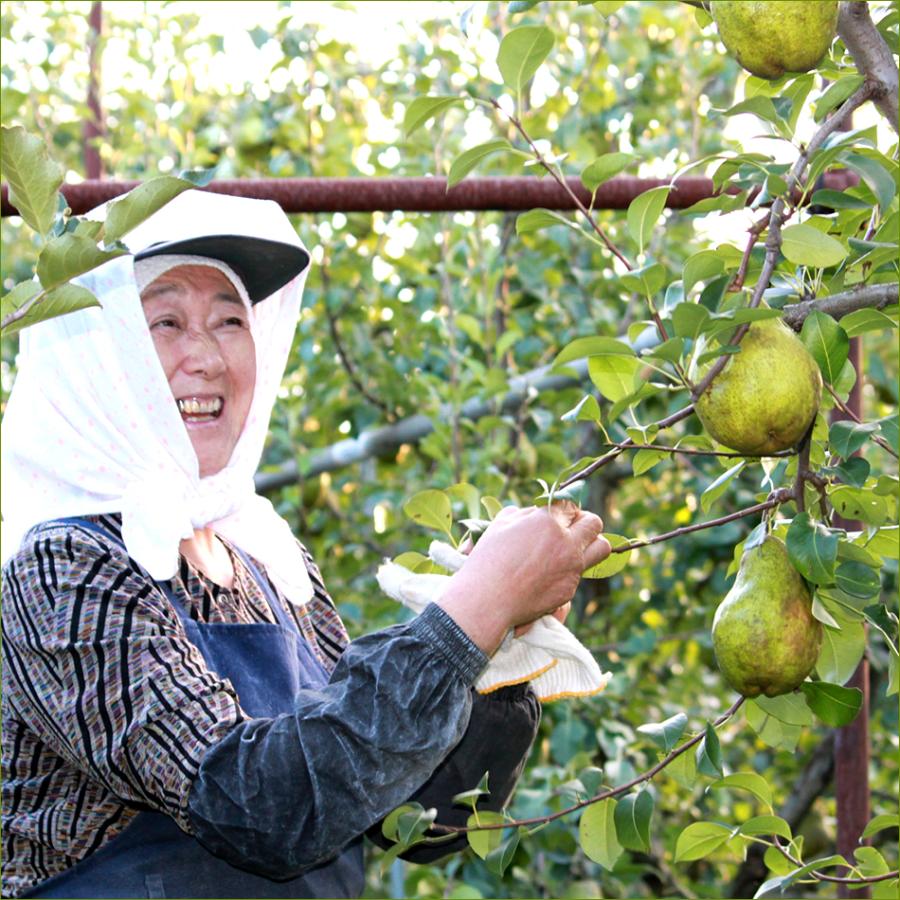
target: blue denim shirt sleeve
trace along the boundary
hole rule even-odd
[[[414,620],[359,638],[348,646],[325,687],[299,692],[293,713],[269,719],[250,719],[238,725],[206,754],[189,796],[189,816],[193,834],[206,848],[239,866],[280,878],[291,877],[330,858],[426,785],[467,731],[473,706],[472,686],[488,660],[447,613],[433,604]],[[490,762],[489,747],[504,743],[503,731],[493,731],[492,740],[483,733],[474,776],[468,769],[440,785],[453,793],[474,786]],[[529,745],[534,736],[537,718],[523,705]],[[522,763],[521,754],[513,763],[513,782]],[[474,781],[453,786],[453,780]]]

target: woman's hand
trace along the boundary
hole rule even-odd
[[[451,577],[447,590],[438,602],[480,648],[490,655],[495,651],[509,629],[529,624],[542,616],[565,608],[574,594],[584,570],[604,560],[610,554],[610,545],[602,536],[602,522],[598,516],[580,510],[568,501],[548,507],[519,509],[514,507],[504,508],[480,538],[464,567]]]

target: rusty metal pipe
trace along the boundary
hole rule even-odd
[[[477,211],[522,211],[540,207],[556,210],[572,210],[577,208],[571,197],[551,179],[532,176],[471,177],[448,190],[444,177],[234,179],[213,181],[206,189],[214,192],[277,201],[287,213],[314,213],[396,211],[422,212]],[[73,213],[79,215],[136,187],[140,181],[87,180],[78,184],[64,184],[61,189]],[[669,184],[669,179],[648,179],[625,176],[612,179],[598,188],[594,209],[626,209],[635,197],[652,188]],[[666,202],[670,208],[683,209],[714,195],[712,180],[706,177],[687,176],[677,181]],[[841,171],[825,175],[825,187],[840,190],[856,182],[852,174]],[[590,204],[590,195],[577,177],[569,177],[568,184],[582,204]],[[7,184],[0,185],[0,212],[5,216],[17,214],[9,201]]]

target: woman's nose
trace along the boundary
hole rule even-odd
[[[214,336],[205,330],[197,329],[191,329],[186,332],[185,341],[184,366],[192,373],[201,372],[211,377],[220,374],[224,367],[224,360],[221,349]]]

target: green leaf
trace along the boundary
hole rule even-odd
[[[822,643],[815,667],[818,677],[824,681],[842,684],[846,683],[853,675],[865,651],[866,641],[865,629],[862,622],[857,618],[852,618],[840,604],[829,602],[827,595],[822,595],[819,599],[832,618],[838,622],[838,628],[826,624],[823,628]]]
[[[470,831],[466,833],[468,842],[476,854],[482,859],[486,859],[487,855],[500,846],[502,842],[504,833],[502,829],[494,829],[496,830]],[[472,828],[488,824],[502,824],[505,820],[502,813],[485,810],[469,816],[466,823],[467,827]]]
[[[697,776],[696,761],[694,755],[689,752],[684,752],[679,755],[666,767],[665,771],[676,783],[691,791],[696,784]]]
[[[800,338],[818,365],[826,381],[831,384],[835,383],[849,354],[850,341],[844,329],[831,317],[818,311],[812,311],[803,322]]]
[[[683,713],[679,713],[660,723],[648,723],[638,727],[636,731],[648,737],[667,754],[676,747],[688,723],[688,717]]]
[[[745,790],[757,797],[767,807],[772,808],[772,796],[771,789],[767,781],[760,775],[753,773],[736,773],[727,776],[711,784],[711,788],[730,788]]]
[[[837,587],[853,597],[866,598],[878,595],[881,589],[881,581],[879,573],[863,563],[854,561],[840,563],[835,572],[835,582]]]
[[[704,491],[701,496],[701,507],[704,512],[708,512],[711,507],[725,492],[733,478],[744,468],[746,461],[742,460],[717,477]]]
[[[754,96],[739,103],[721,112],[721,115],[728,117],[741,114],[752,114],[766,121],[773,123],[778,121],[778,114],[772,101],[769,97],[761,96]]]
[[[507,33],[500,44],[497,61],[504,83],[519,94],[537,70],[553,49],[554,36],[551,30],[543,26],[522,26]]]
[[[630,553],[624,552],[620,553],[612,553],[602,562],[582,572],[582,578],[609,578],[624,569],[627,565]],[[621,535],[605,532],[604,536],[613,548],[620,547],[630,542],[627,538]]]
[[[779,816],[771,815],[760,815],[752,818],[744,822],[740,827],[740,833],[746,835],[759,835],[764,834],[777,835],[789,841],[793,838],[789,823]]]
[[[791,562],[804,578],[816,584],[833,584],[835,564],[839,539],[838,535],[830,533],[827,528],[820,523],[813,521],[808,512],[802,512],[795,517],[788,529],[785,542]]]
[[[801,726],[783,722],[766,711],[753,700],[749,700],[745,705],[745,712],[748,723],[757,733],[762,741],[775,748],[791,751],[795,748],[802,731]]]
[[[713,777],[718,776],[723,776],[723,767],[721,749],[718,736],[712,724],[707,722],[704,736],[697,747],[696,756],[697,768],[699,772]]]
[[[592,381],[601,395],[612,402],[616,402],[630,396],[637,390],[641,383],[640,374],[641,365],[638,359],[633,356],[615,355],[599,355],[588,358],[588,371]]]
[[[634,350],[627,344],[617,339],[606,337],[584,337],[576,339],[565,346],[556,357],[551,366],[556,368],[566,363],[583,358],[600,355],[621,355],[635,358]]]
[[[900,827],[900,817],[896,814],[882,814],[876,816],[867,824],[860,837],[864,840],[883,830],[890,828],[896,828]]]
[[[871,203],[861,198],[842,191],[827,189],[822,189],[814,192],[810,199],[810,204],[828,207],[835,210],[846,209],[853,209],[858,210],[871,208]]]
[[[678,337],[674,337],[654,347],[646,349],[642,353],[642,358],[658,359],[666,362],[677,363],[681,358],[684,348],[685,342],[684,338]]]
[[[862,447],[872,434],[876,432],[879,427],[877,423],[866,424],[849,421],[838,421],[831,425],[829,431],[829,449],[841,457],[846,459]]]
[[[93,240],[67,233],[47,241],[38,259],[36,270],[43,287],[49,290],[65,283],[78,276],[86,273],[109,261],[127,253],[123,246],[109,250],[101,250]]]
[[[887,499],[867,489],[841,485],[828,490],[829,500],[836,510],[845,520],[858,520],[877,527],[885,523],[889,516]]]
[[[618,11],[624,4],[626,0],[595,0],[592,4],[595,9],[604,17],[608,17]]]
[[[624,848],[637,851],[650,852],[650,824],[654,807],[653,796],[647,790],[642,790],[638,793],[626,796],[619,800],[615,807],[614,814],[614,822],[618,839]]]
[[[711,317],[707,309],[701,305],[689,302],[685,302],[677,305],[672,312],[672,319],[675,335],[680,337],[694,339],[702,332],[709,322]]]
[[[519,831],[514,831],[511,836],[504,841],[497,847],[489,852],[485,859],[485,863],[488,870],[498,876],[502,877],[507,868],[512,861],[519,844],[520,836]]]
[[[111,203],[107,210],[104,227],[104,239],[107,245],[120,239],[184,191],[196,187],[192,180],[171,176],[159,176],[151,179],[130,191],[122,197]]]
[[[451,165],[447,180],[448,189],[463,180],[482,160],[491,155],[512,150],[510,143],[503,139],[490,141],[467,150],[458,156]]]
[[[725,268],[725,263],[719,252],[712,250],[704,250],[694,254],[686,260],[683,270],[683,284],[685,297],[689,295],[695,284],[721,274]]]
[[[485,772],[480,781],[477,787],[455,794],[452,799],[452,804],[471,805],[475,801],[482,797],[491,795],[488,786],[488,781],[489,773]]]
[[[411,803],[412,810],[401,813],[397,819],[397,839],[402,844],[407,845],[422,837],[437,817],[437,808],[423,809],[419,803]]]
[[[590,805],[584,810],[579,823],[579,844],[587,857],[607,870],[611,870],[622,853],[623,848],[617,837],[615,822],[615,800],[607,799]]]
[[[11,335],[30,325],[86,308],[101,305],[93,293],[85,288],[71,284],[64,284],[49,291],[30,308],[25,316],[2,329],[4,335]],[[3,297],[2,314],[5,318],[9,306],[19,302],[19,297],[10,298],[24,285],[31,285],[33,282],[23,282]],[[23,290],[21,296],[33,296],[34,292]]]
[[[382,822],[381,828],[383,836],[390,841],[398,841],[398,824],[400,816],[412,812],[423,809],[420,804],[405,804],[396,808],[387,815]]]
[[[809,706],[817,717],[825,724],[831,727],[839,727],[849,724],[857,716],[862,704],[862,691],[857,688],[848,688],[835,684],[824,682],[802,682],[801,687],[806,697]]]
[[[782,253],[791,263],[818,268],[824,268],[836,265],[848,256],[848,250],[836,239],[807,224],[793,224],[785,227],[782,232]]]
[[[897,187],[893,175],[882,166],[878,161],[860,153],[847,152],[841,155],[840,159],[859,174],[862,179],[874,194],[881,209],[882,213],[886,213],[888,208],[896,193]]]
[[[0,149],[0,165],[9,186],[9,202],[16,207],[23,220],[42,237],[46,237],[54,224],[58,208],[58,189],[63,182],[64,171],[62,166],[50,158],[47,147],[41,139],[28,133],[21,126],[3,127]]]
[[[454,106],[460,106],[463,102],[463,98],[451,96],[437,95],[429,95],[415,99],[406,107],[402,128],[405,136],[408,137],[429,120],[439,115]]]
[[[595,159],[585,167],[581,174],[581,180],[587,190],[593,193],[604,182],[615,176],[637,161],[637,157],[632,154],[620,152],[615,152],[602,155]]]
[[[516,220],[516,234],[520,235],[537,231],[544,228],[562,225],[574,230],[580,230],[576,224],[561,214],[542,208],[535,208],[519,215]]]
[[[652,297],[664,286],[666,278],[666,271],[662,265],[654,263],[633,270],[620,276],[619,282],[626,290],[643,293],[646,297]]]
[[[864,77],[857,74],[850,74],[840,78],[832,84],[816,102],[814,120],[818,123],[822,122],[830,111],[836,108],[854,93],[864,82]]]
[[[664,459],[669,457],[670,453],[664,450],[642,449],[634,454],[632,458],[632,470],[635,477],[645,474]]]
[[[403,509],[405,514],[419,525],[451,535],[452,517],[451,501],[444,492],[436,490],[426,490],[416,494],[404,504]]]
[[[597,399],[593,394],[583,396],[577,405],[560,416],[560,420],[568,422],[575,421],[592,421],[598,424],[601,420],[601,413]]]
[[[754,898],[760,898],[778,891],[783,894],[784,889],[792,884],[797,880],[815,870],[831,867],[848,865],[842,856],[834,855],[813,861],[801,867],[794,869],[787,874],[770,879],[763,883],[754,895]]]
[[[670,189],[664,186],[648,190],[637,196],[628,207],[627,216],[627,223],[629,231],[638,246],[638,252],[642,255],[656,224],[663,212]]]
[[[720,847],[738,833],[738,829],[733,829],[721,824],[710,822],[697,822],[689,825],[680,833],[676,841],[674,862],[678,863],[702,859]]]
[[[765,712],[787,725],[807,726],[813,723],[813,716],[802,694],[792,693],[770,698],[762,696],[756,697],[752,702]]]
[[[841,318],[841,325],[850,338],[871,331],[883,331],[889,329],[894,329],[898,327],[897,322],[890,316],[879,310],[871,309],[859,309]]]

